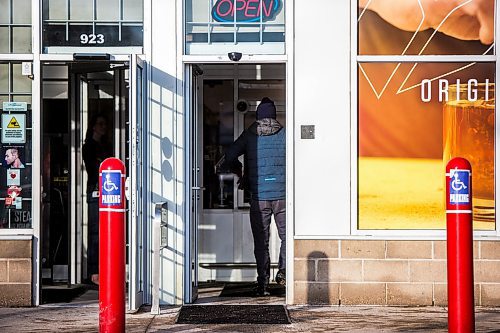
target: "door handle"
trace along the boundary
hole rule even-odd
[[[202,191],[206,189],[205,187],[194,186],[193,188],[192,186],[192,190],[202,190]]]

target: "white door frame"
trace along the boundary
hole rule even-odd
[[[293,304],[293,287],[294,251],[293,249],[294,235],[294,138],[295,128],[293,95],[294,91],[293,76],[293,64],[292,57],[286,56],[266,56],[256,55],[251,57],[246,57],[237,63],[240,64],[258,64],[273,63],[285,65],[286,103],[285,107],[287,111],[286,116],[287,135],[286,142],[286,170],[287,174],[286,193],[286,208],[287,212],[286,225],[286,260],[287,274],[286,295],[285,304]],[[234,64],[234,62],[225,60],[220,56],[189,56],[183,55],[183,62],[185,87],[184,92],[185,132],[186,147],[190,147],[191,141],[191,108],[190,104],[191,88],[191,74],[188,70],[190,64],[208,64],[212,63],[225,64]],[[185,213],[186,226],[184,271],[183,292],[183,302],[188,304],[187,300],[193,295],[190,286],[190,268],[188,259],[190,246],[190,238],[188,233],[190,221],[191,203],[191,185],[190,181],[191,159],[190,154],[186,154],[185,172],[186,176],[185,199],[186,204]]]
[[[184,67],[186,84],[184,94],[186,98],[185,106],[186,122],[186,146],[189,152],[186,156],[186,203],[187,201],[186,210],[185,238],[184,249],[185,253],[184,260],[184,288],[183,303],[193,303],[196,299],[198,295],[198,236],[197,232],[199,219],[201,214],[201,198],[204,185],[200,183],[202,169],[200,164],[201,148],[199,145],[193,146],[202,136],[202,131],[199,125],[199,119],[202,108],[200,104],[203,99],[198,97],[203,93],[200,87],[200,80],[193,78],[200,74],[196,73],[193,65],[187,65]],[[192,95],[196,95],[195,101],[190,100]],[[193,127],[198,131],[193,133]],[[192,200],[193,196],[197,196],[195,200]],[[192,148],[195,147],[196,151]]]
[[[130,78],[129,99],[129,164],[129,205],[128,209],[129,245],[129,268],[128,309],[132,311],[137,309],[146,302],[147,288],[149,278],[147,268],[148,264],[147,255],[149,246],[148,237],[148,227],[146,221],[148,215],[145,201],[148,179],[145,169],[147,157],[145,153],[145,134],[144,127],[146,123],[146,105],[145,101],[146,91],[146,70],[144,58],[140,55],[132,54],[130,58],[129,74]]]

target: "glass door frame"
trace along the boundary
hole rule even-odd
[[[148,250],[150,246],[149,238],[150,228],[146,222],[148,216],[147,193],[149,191],[147,167],[148,154],[146,142],[147,124],[147,111],[146,104],[147,88],[147,79],[146,64],[143,56],[132,54],[130,60],[129,116],[128,121],[129,125],[129,156],[127,164],[129,179],[128,223],[129,233],[129,277],[128,300],[128,309],[132,311],[137,309],[147,301],[149,281],[148,268]]]
[[[185,230],[186,234],[185,238],[184,279],[184,284],[183,303],[188,304],[193,303],[198,296],[198,226],[202,211],[201,193],[204,189],[202,182],[202,145],[198,144],[202,134],[202,127],[199,125],[203,108],[200,104],[203,100],[202,96],[203,92],[200,85],[202,81],[197,78],[201,73],[196,68],[197,64],[191,64],[185,66],[185,74],[186,82],[184,96],[189,97],[186,100],[186,123],[188,130],[186,134],[186,146],[189,150],[186,159],[186,203],[186,223]]]

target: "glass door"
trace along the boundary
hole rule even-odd
[[[145,271],[147,256],[147,251],[145,247],[147,243],[147,228],[145,222],[147,208],[145,199],[148,179],[145,170],[147,155],[144,148],[143,137],[145,133],[144,127],[147,123],[145,108],[145,89],[146,85],[145,74],[145,68],[143,59],[137,55],[131,55],[130,82],[130,109],[128,121],[129,124],[128,147],[129,154],[127,159],[129,202],[128,210],[129,240],[128,254],[129,258],[129,285],[128,296],[129,302],[128,306],[130,310],[138,309],[141,305],[145,303],[145,293],[147,277]]]
[[[186,75],[190,82],[187,86],[186,96],[190,96],[190,101],[187,108],[187,114],[189,114],[190,124],[189,128],[190,130],[188,147],[189,147],[188,161],[190,173],[190,189],[189,193],[191,202],[186,229],[186,247],[185,282],[184,303],[193,303],[198,297],[198,226],[200,221],[202,208],[202,191],[205,189],[203,185],[201,166],[202,162],[201,158],[202,156],[200,140],[202,136],[202,126],[200,126],[201,108],[200,102],[204,99],[200,95],[202,91],[199,86],[200,82],[199,77],[203,72],[197,65],[192,65],[188,67]]]

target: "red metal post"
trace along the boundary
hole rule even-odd
[[[125,332],[125,209],[125,197],[124,193],[125,171],[124,163],[116,158],[108,158],[101,163],[99,171],[99,274],[99,332]]]
[[[475,328],[474,307],[473,255],[472,200],[472,172],[470,163],[465,159],[457,157],[449,161],[446,167],[446,205],[447,227],[447,267],[448,289],[448,331],[452,333],[457,332],[474,332]]]

